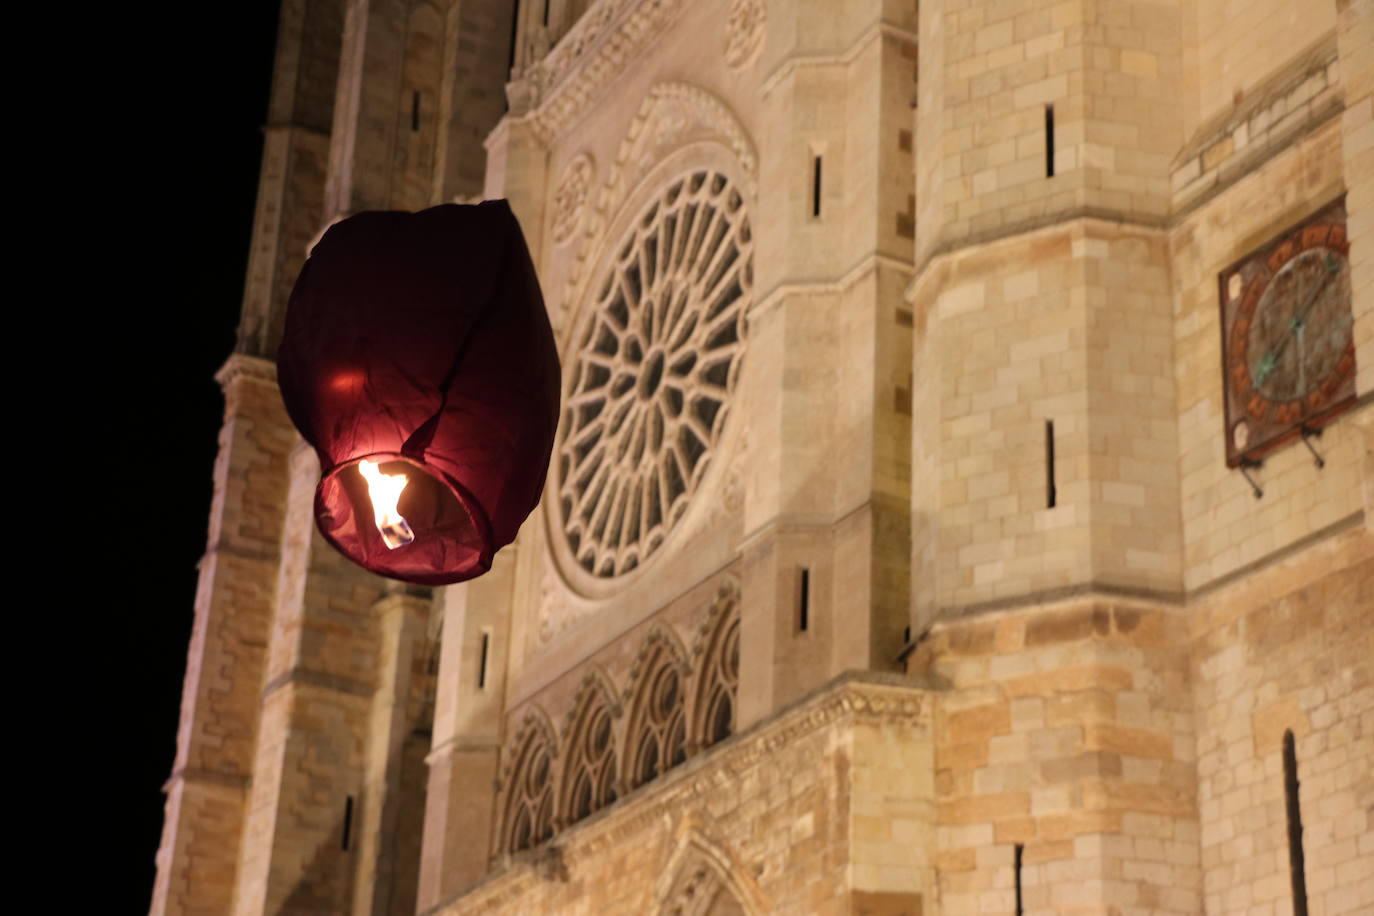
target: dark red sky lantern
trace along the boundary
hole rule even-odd
[[[511,542],[540,498],[558,418],[560,375],[557,353],[535,271],[518,223],[505,200],[472,205],[444,205],[418,212],[361,212],[332,226],[314,248],[292,291],[278,358],[278,380],[289,415],[319,456],[323,474],[314,499],[317,524],[324,537],[350,559],[377,574],[429,586],[468,580],[489,570],[495,552]],[[385,509],[386,494],[401,489],[393,509]]]

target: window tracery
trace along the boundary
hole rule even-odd
[[[504,827],[500,850],[505,853],[515,853],[536,847],[550,838],[553,832],[553,748],[546,730],[536,726],[532,720],[528,719],[514,743],[515,753],[505,788]]]
[[[732,589],[724,589],[717,598],[697,646],[698,666],[692,733],[695,746],[704,749],[729,737],[735,730],[737,693],[739,677],[739,616],[738,601]]]
[[[752,235],[742,196],[725,175],[713,170],[700,170],[671,181],[628,228],[611,258],[590,318],[582,334],[567,393],[556,462],[561,526],[568,548],[580,567],[599,578],[614,578],[634,570],[657,549],[685,513],[721,435],[740,370],[744,344],[745,313],[752,284]]]
[[[625,779],[628,788],[637,788],[686,760],[688,743],[686,707],[688,666],[663,630],[655,630],[648,638],[635,672],[632,676],[633,696],[627,733]]]
[[[611,706],[604,692],[588,678],[574,707],[574,714],[564,740],[565,748],[560,810],[557,826],[561,828],[577,822],[615,801],[619,796],[616,745],[612,720],[618,711]]]

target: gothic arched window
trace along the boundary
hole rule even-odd
[[[701,641],[697,647],[698,665],[692,735],[695,746],[706,748],[730,736],[735,731],[737,692],[739,677],[739,621],[738,604],[732,592],[724,592],[716,600]]]
[[[602,690],[593,688],[584,690],[575,706],[571,726],[566,733],[559,826],[574,824],[617,799],[617,769],[612,709]]]
[[[544,731],[528,724],[515,741],[515,762],[506,786],[504,827],[501,852],[514,853],[538,846],[552,836],[553,814],[553,760],[552,749]]]
[[[669,641],[671,637],[656,631],[648,639],[635,675],[634,694],[627,733],[625,781],[630,788],[639,787],[686,760],[688,740],[686,714],[687,681],[685,661]]]

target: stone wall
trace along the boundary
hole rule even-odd
[[[1186,619],[1178,608],[1126,601],[1078,600],[1032,607],[938,625],[912,656],[912,667],[950,691],[941,695],[934,734],[940,913],[965,914],[1014,911],[1016,845],[1022,846],[1020,880],[1026,912],[1198,912],[1201,890],[1193,768],[1195,728],[1187,682]]]
[[[1189,608],[1187,624],[1192,646],[1190,677],[1197,734],[1197,788],[1205,913],[1291,912],[1290,872],[1281,748],[1285,730],[1295,735],[1309,909],[1314,914],[1368,913],[1374,905],[1374,626],[1374,537],[1358,525],[1195,601]]]
[[[929,905],[931,857],[923,848],[930,834],[929,701],[919,683],[898,676],[856,675],[831,683],[768,721],[713,748],[555,838],[548,846],[505,861],[476,889],[426,912],[447,915],[487,913],[647,914],[676,912],[674,905],[692,904],[694,914],[767,914],[914,913]]]

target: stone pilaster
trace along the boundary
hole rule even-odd
[[[527,115],[513,110],[510,115],[502,119],[485,141],[487,163],[483,195],[487,199],[507,199],[520,225],[535,265],[542,264],[543,236],[546,203],[548,196],[548,151]]]
[[[166,786],[166,813],[151,912],[156,915],[227,912],[232,898],[257,731],[257,706],[272,605],[271,582],[275,581],[286,487],[286,457],[296,436],[281,406],[272,365],[250,356],[233,356],[218,376],[227,403],[215,473],[208,548],[201,562],[174,767]]]
[[[1345,105],[1341,123],[1350,251],[1350,267],[1355,324],[1357,393],[1368,397],[1374,390],[1374,11],[1358,0],[1339,0],[1338,5],[1337,41]]]
[[[411,101],[403,98],[408,3],[404,0],[349,0],[346,7],[323,212],[326,221],[364,210],[392,208],[394,169],[402,128],[407,125]]]
[[[427,759],[429,775],[418,903],[424,910],[476,883],[486,874],[496,821],[495,802],[508,661],[511,654],[510,629],[518,549],[511,545],[496,556],[491,571],[477,579],[448,588],[444,593],[441,655],[434,716],[433,749]]]
[[[1177,600],[1183,584],[1175,385],[1169,239],[1163,228],[1170,205],[1169,158],[1181,145],[1179,11],[1175,4],[1043,4],[1013,14],[989,8],[983,16],[950,16],[940,3],[922,4],[921,102],[917,151],[918,215],[917,274],[910,291],[915,329],[913,455],[913,632],[918,634],[936,617],[1093,590]]]
[[[854,668],[891,668],[902,645],[908,606],[911,321],[901,295],[910,277],[914,223],[913,141],[909,112],[915,93],[915,10],[887,11],[877,4],[852,7],[836,17],[826,4],[803,2],[776,7],[775,37],[764,50],[763,123],[758,133],[761,172],[774,176],[772,191],[758,200],[758,222],[770,231],[757,234],[755,300],[750,315],[750,366],[739,399],[750,407],[750,461],[745,470],[743,603],[745,607],[741,633],[740,726],[745,727],[837,673]],[[813,28],[827,14],[834,27]]]
[[[291,455],[291,479],[281,543],[282,561],[277,582],[267,663],[260,686],[260,725],[234,911],[242,916],[275,913],[347,912],[351,909],[361,815],[370,805],[366,793],[366,739],[376,683],[376,619],[371,607],[381,594],[381,581],[352,565],[323,541],[314,526],[313,495],[320,473],[314,451],[302,442]]]
[[[434,201],[441,202],[481,195],[484,185],[486,165],[485,140],[503,115],[505,104],[504,86],[509,70],[510,39],[515,5],[505,0],[467,0],[449,5],[446,20],[445,57],[439,106],[441,125],[434,179]]]
[[[429,620],[434,602],[429,589],[392,582],[386,585],[386,594],[373,607],[376,632],[376,686],[369,718],[358,844],[353,910],[356,916],[411,916],[415,911],[419,860],[419,831],[425,796],[422,767],[417,766],[428,749],[431,709],[426,700],[427,664]]]
[[[287,300],[307,253],[305,248],[322,223],[324,185],[342,31],[343,5],[335,0],[288,0],[282,8],[272,90],[264,133],[264,148],[239,334],[238,351],[272,359],[280,339]]]

